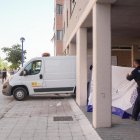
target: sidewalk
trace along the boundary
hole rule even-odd
[[[136,122],[129,119],[121,119],[120,117],[113,115],[112,116],[112,127],[110,128],[102,128],[96,129],[96,130],[100,137],[104,140],[140,140],[140,121],[138,121]],[[84,113],[87,117],[90,122],[91,124],[92,122],[92,113],[86,112],[86,108],[80,108],[82,109]]]
[[[9,108],[1,118],[0,121],[0,140],[100,140],[100,138],[87,119],[83,113],[79,108],[72,97],[66,95],[64,98],[58,97],[56,99],[55,95],[53,98],[48,96],[46,97],[31,97],[27,100],[22,102],[14,101],[16,100],[13,101],[9,104],[7,104],[7,108]],[[57,117],[62,117],[63,115],[63,118],[59,118]]]

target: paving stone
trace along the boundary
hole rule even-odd
[[[62,137],[72,137],[72,136],[71,132],[64,132],[66,133],[62,132],[59,132],[59,136]]]
[[[46,133],[47,137],[53,137],[51,136],[58,137],[59,137],[59,133],[57,132],[48,132]]]
[[[86,140],[85,136],[73,136],[73,140]],[[92,140],[92,139],[91,138],[91,140]]]
[[[46,140],[60,140],[60,137],[52,136],[51,137],[47,136]],[[66,138],[66,140],[67,140],[67,139]]]
[[[62,136],[64,137],[60,137],[60,140],[72,140],[74,139],[70,136],[71,137],[67,136]]]

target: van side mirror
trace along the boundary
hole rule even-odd
[[[27,76],[28,74],[27,70],[23,70],[23,76]]]

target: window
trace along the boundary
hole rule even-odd
[[[29,64],[25,67],[26,72],[27,70],[27,75],[35,75],[40,73],[42,64],[41,60],[36,60],[38,61],[34,61]]]
[[[76,0],[70,0],[70,14],[71,16],[73,12],[76,4]]]
[[[56,33],[57,37],[56,36],[57,40],[62,40],[63,38],[63,31],[61,30],[57,30],[57,35]]]
[[[56,7],[56,13],[60,15],[64,14],[63,13],[63,6],[59,4],[57,4]]]

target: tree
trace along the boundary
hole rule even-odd
[[[2,70],[4,68],[8,68],[9,67],[7,62],[6,62],[2,59],[0,57],[0,70]]]
[[[3,47],[2,50],[6,55],[5,61],[6,60],[11,63],[11,66],[10,67],[14,69],[20,68],[18,67],[21,65],[22,61],[21,57],[22,59],[22,52],[21,45],[17,44],[18,45],[14,45],[11,47]],[[26,50],[24,50],[23,54],[24,52],[24,59],[26,59],[25,54],[26,54]]]

